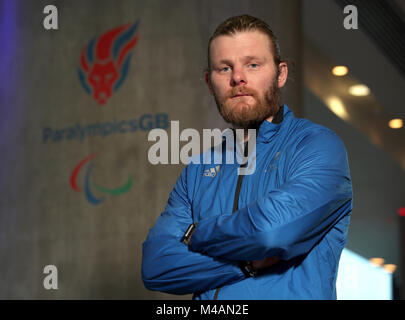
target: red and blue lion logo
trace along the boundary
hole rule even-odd
[[[105,104],[112,94],[121,86],[127,75],[129,67],[131,55],[131,51],[137,42],[139,37],[136,32],[138,27],[139,21],[134,24],[128,24],[115,28],[104,33],[99,36],[94,38],[83,48],[80,58],[80,67],[78,71],[79,78],[82,85],[86,92],[93,95],[94,99],[101,105]]]

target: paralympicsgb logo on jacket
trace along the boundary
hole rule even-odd
[[[139,21],[133,24],[128,24],[115,28],[104,33],[97,37],[95,37],[82,49],[80,57],[80,66],[78,73],[81,84],[87,93],[91,94],[96,101],[102,106],[123,83],[127,75],[130,63],[131,56],[131,52],[139,38],[137,31]]]

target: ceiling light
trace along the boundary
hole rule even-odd
[[[403,120],[399,118],[395,118],[395,119],[390,120],[388,124],[390,128],[395,129],[399,129],[403,127]]]
[[[372,264],[376,266],[382,266],[384,264],[385,260],[382,258],[372,258],[368,261]]]
[[[348,72],[348,68],[345,66],[335,66],[332,70],[333,75],[338,76],[345,76]]]
[[[349,88],[349,93],[354,96],[366,96],[370,94],[370,89],[365,85],[360,84],[358,85],[354,85]]]
[[[339,117],[345,120],[347,120],[349,119],[349,115],[347,112],[345,107],[343,103],[339,98],[332,96],[327,99],[327,105],[329,109]]]
[[[397,267],[395,264],[385,264],[383,267],[384,270],[390,273],[396,272],[395,271]]]

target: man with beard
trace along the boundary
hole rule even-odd
[[[189,164],[182,172],[170,196],[165,210],[158,219],[143,246],[142,274],[144,283],[148,289],[177,294],[195,293],[193,299],[336,299],[336,278],[340,254],[345,245],[352,206],[352,187],[346,151],[342,141],[331,130],[304,119],[295,118],[288,106],[280,104],[280,90],[286,83],[288,71],[287,63],[282,61],[276,37],[266,23],[254,17],[245,15],[229,18],[218,27],[209,41],[206,81],[223,118],[235,128],[257,129],[255,152],[256,169],[252,175],[238,175],[239,164],[221,164],[219,171],[217,164]],[[205,171],[214,168],[216,175],[204,176]]]

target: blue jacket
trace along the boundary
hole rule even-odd
[[[146,288],[174,294],[194,293],[193,299],[321,299],[336,299],[336,277],[341,252],[345,245],[352,206],[352,187],[346,151],[343,143],[335,133],[328,129],[304,119],[296,118],[285,104],[280,110],[282,121],[278,123],[263,122],[259,129],[256,144],[256,169],[254,174],[243,176],[237,204],[239,209],[233,213],[233,205],[238,177],[238,164],[189,164],[182,172],[170,195],[167,205],[143,244],[142,277]],[[256,260],[276,256],[282,260],[255,277],[248,277],[239,269],[238,262]],[[194,222],[198,222],[189,247],[182,243],[181,239],[189,225]]]

